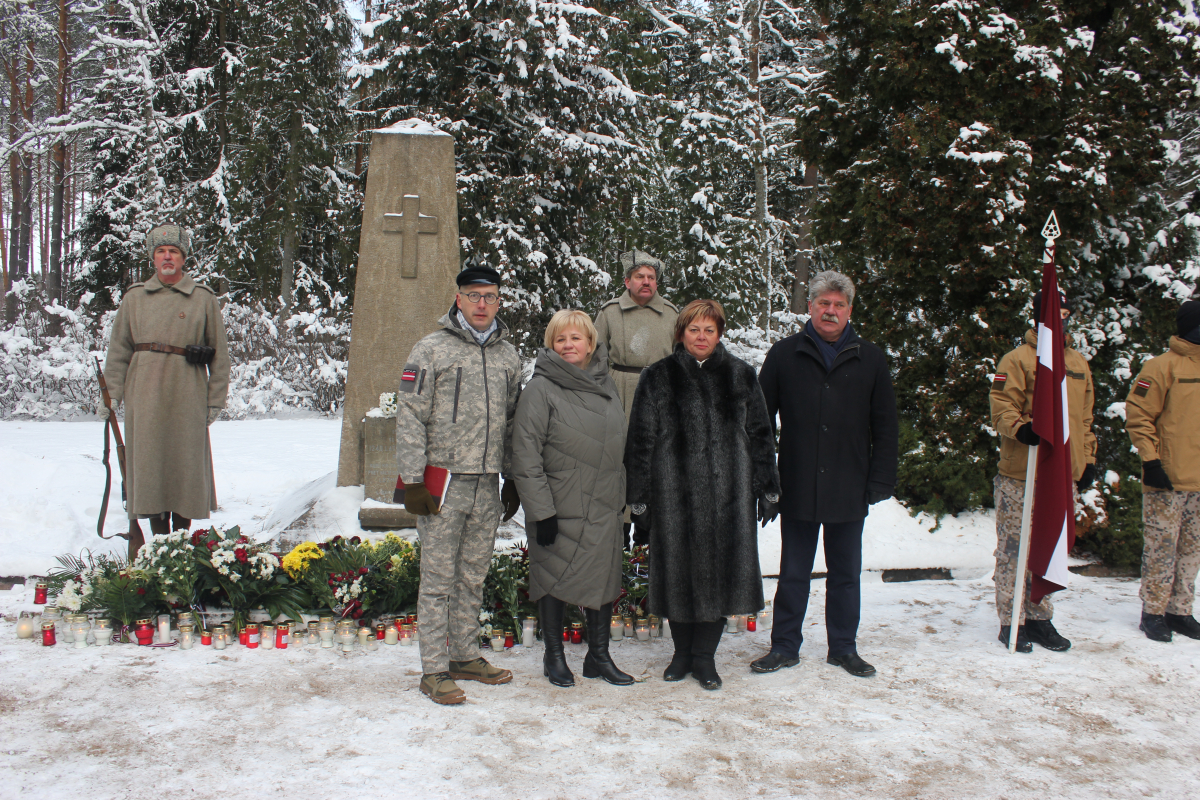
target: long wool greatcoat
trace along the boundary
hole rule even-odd
[[[169,511],[191,519],[206,519],[217,506],[207,420],[208,407],[225,407],[229,382],[230,364],[224,325],[217,299],[209,288],[184,275],[178,283],[168,287],[155,278],[131,286],[122,300],[114,325],[104,371],[106,381],[114,403],[124,400],[127,474],[127,509],[130,519]],[[209,367],[189,364],[182,355],[132,350],[135,344],[156,343],[182,347],[195,344],[213,347],[217,351]]]
[[[622,405],[609,371],[605,345],[599,344],[586,370],[570,365],[551,350],[540,350],[532,378],[523,390],[517,406],[513,438],[513,473],[524,509],[530,544],[530,599],[536,601],[546,594],[571,604],[597,609],[620,595],[623,539],[622,512],[625,502],[625,470],[622,462],[625,443],[625,418]],[[535,543],[535,521],[558,517],[559,532],[554,544],[544,548]]]
[[[618,297],[604,303],[596,317],[597,341],[607,344],[610,364],[631,368],[644,368],[671,354],[674,344],[674,329],[678,313],[677,307],[657,293],[643,306],[638,306],[627,290]],[[609,369],[622,401],[626,418],[630,415],[634,394],[640,377],[640,373]]]
[[[651,521],[649,612],[680,622],[712,621],[728,615],[756,613],[764,606],[757,542],[757,500],[765,494],[779,494],[774,439],[765,401],[753,368],[728,353],[720,343],[702,365],[679,344],[671,355],[645,369],[636,391],[626,444],[627,500],[630,505],[646,504]]]

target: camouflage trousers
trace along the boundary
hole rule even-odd
[[[480,657],[478,643],[481,630],[479,617],[484,581],[492,558],[496,532],[502,513],[497,475],[453,475],[439,514],[418,517],[418,530],[421,546],[418,627],[422,669],[425,674],[449,671],[449,660],[466,661]]]
[[[1020,541],[1021,524],[1026,482],[998,474],[994,481],[994,492],[996,511],[996,525],[998,544],[995,553],[996,563],[994,575],[995,591],[995,606],[1002,625],[1010,625]],[[1023,623],[1025,619],[1050,620],[1053,615],[1053,605],[1049,595],[1045,596],[1039,604],[1032,603],[1029,596],[1030,577],[1027,571],[1025,581],[1024,602],[1019,624]]]
[[[1160,614],[1192,615],[1197,573],[1200,568],[1200,492],[1168,491],[1150,491],[1143,494],[1144,545],[1140,594],[1145,614]]]

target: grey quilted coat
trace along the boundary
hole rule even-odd
[[[512,471],[522,501],[530,545],[530,599],[535,601],[548,594],[567,603],[593,608],[615,600],[621,592],[622,518],[626,492],[624,467],[625,417],[621,400],[609,372],[606,346],[600,343],[586,371],[569,364],[551,350],[540,349],[532,377],[520,396],[514,426]],[[536,544],[536,521],[558,516],[559,532],[554,544],[545,548]]]

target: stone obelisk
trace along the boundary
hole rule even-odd
[[[364,525],[389,528],[416,524],[402,509],[379,509],[377,501],[390,502],[395,481],[394,420],[390,436],[374,421],[369,435],[364,435],[364,414],[379,404],[381,393],[397,391],[405,359],[418,340],[436,329],[438,319],[449,310],[454,298],[454,280],[460,268],[457,203],[453,137],[415,118],[372,131],[356,281],[350,350],[338,471],[338,485],[368,484],[367,501],[360,515]]]

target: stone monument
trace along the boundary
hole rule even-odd
[[[364,527],[414,527],[416,519],[391,502],[396,476],[393,420],[372,420],[369,432],[364,425],[365,412],[379,405],[381,393],[397,391],[404,362],[417,340],[436,329],[438,319],[447,312],[454,300],[455,278],[460,269],[458,218],[453,137],[415,118],[372,132],[361,232],[337,485],[371,484],[359,518]]]

